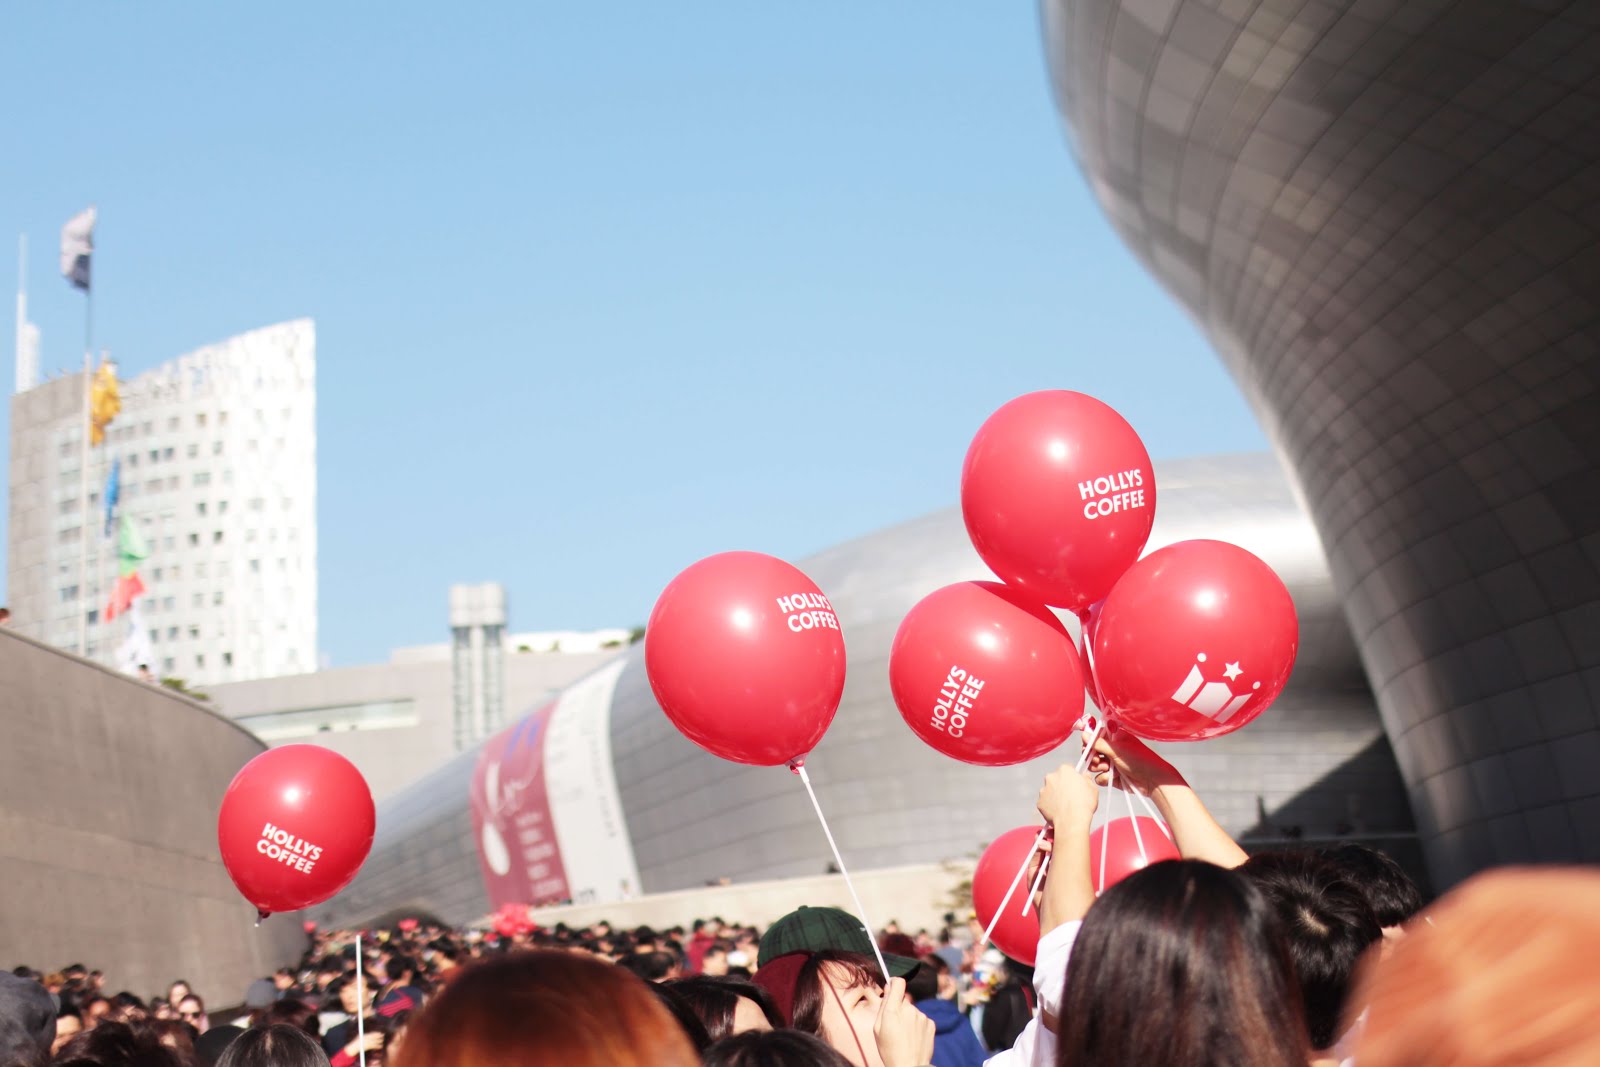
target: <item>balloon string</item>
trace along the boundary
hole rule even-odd
[[[1109,819],[1101,826],[1102,842],[1096,894],[1098,896],[1104,892],[1110,824]],[[1114,788],[1114,766],[1107,771],[1107,790]]]
[[[1075,765],[1075,773],[1082,773],[1086,767],[1092,754],[1094,744],[1098,739],[1104,727],[1103,721],[1097,720],[1085,739],[1083,749]]]
[[[358,1036],[358,1060],[360,1067],[365,1067],[364,1008],[364,960],[361,947],[361,936],[358,931],[355,935],[355,944],[356,982],[358,1006],[356,1011]]]
[[[1033,882],[1027,897],[1024,902],[1021,914],[1026,917],[1029,913],[1032,901],[1038,893],[1047,873],[1051,857],[1047,852],[1042,858],[1039,870]]]
[[[1125,786],[1123,790],[1125,797],[1125,802],[1131,827],[1132,827],[1138,849],[1143,863],[1148,865],[1148,857],[1142,839],[1142,835],[1138,823],[1138,817],[1133,805],[1132,797],[1133,789],[1129,786]]]
[[[988,944],[992,933],[1010,900],[1026,875],[1028,866],[1034,854],[1042,844],[1049,830],[1049,826],[1040,830],[1032,846],[1026,854],[1023,862],[1012,881],[978,943],[980,948]]]
[[[856,908],[857,917],[862,921],[885,982],[889,981],[890,975],[876,937],[873,925],[867,916],[856,888],[843,860],[830,827],[823,813],[804,764],[797,761],[789,766],[800,778],[805,787],[826,837],[840,872],[843,876]]]
[[[1173,836],[1151,800],[1142,793],[1136,790],[1132,793],[1141,803],[1163,834],[1171,841]]]

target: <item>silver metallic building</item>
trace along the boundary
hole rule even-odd
[[[1226,827],[1249,842],[1354,837],[1375,842],[1416,863],[1413,830],[1403,787],[1366,684],[1314,530],[1270,456],[1241,456],[1157,464],[1160,501],[1151,546],[1202,536],[1231,540],[1259,554],[1277,570],[1294,594],[1302,628],[1302,650],[1289,688],[1261,718],[1239,733],[1204,743],[1163,747],[1204,794]],[[923,745],[903,722],[889,695],[887,658],[894,631],[910,606],[936,587],[959,580],[990,577],[968,542],[958,509],[949,509],[864,537],[798,562],[831,599],[843,624],[850,659],[844,701],[828,734],[807,763],[848,864],[869,868],[971,857],[1000,832],[1037,819],[1033,803],[1043,774],[1078,751],[1074,741],[1052,756],[1008,769],[958,764]],[[801,785],[786,769],[744,767],[708,755],[678,735],[650,694],[640,645],[628,652],[608,707],[610,755],[642,891],[655,892],[694,887],[720,876],[742,881],[823,873],[831,858]],[[364,920],[402,909],[421,909],[458,923],[490,912],[468,798],[480,752],[474,749],[379,806],[378,836],[370,861],[350,890],[311,914],[326,921]]]
[[[1055,89],[1072,148],[1104,210],[1133,249],[1206,329],[1291,469],[1316,525],[1405,782],[1434,882],[1443,887],[1493,862],[1600,860],[1600,254],[1600,6],[1586,0],[1043,0],[1043,25]]]

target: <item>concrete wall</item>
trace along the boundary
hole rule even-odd
[[[688,928],[695,919],[719,917],[730,923],[765,926],[801,906],[833,906],[855,913],[849,890],[841,874],[700,888],[660,894],[623,902],[539,909],[531,913],[541,925],[586,926],[604,920],[618,927]],[[938,930],[947,912],[965,913],[968,893],[957,894],[972,875],[976,863],[968,860],[940,863],[851,872],[870,922],[879,930],[892,920],[905,931]]]
[[[0,628],[0,868],[4,882],[0,903],[0,965],[26,964],[47,971],[76,961],[106,971],[109,988],[148,996],[181,975],[218,1006],[241,1001],[248,982],[295,958],[304,942],[298,917],[277,916],[256,930],[253,910],[236,892],[218,857],[215,816],[222,796],[237,769],[264,749],[254,737],[196,702],[133,680]]]

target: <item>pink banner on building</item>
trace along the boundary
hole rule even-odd
[[[471,792],[471,808],[483,879],[491,905],[518,904],[542,905],[560,902],[572,897],[553,821],[545,765],[545,745],[548,727],[557,705],[552,703],[533,712],[490,739],[481,752],[474,771]]]

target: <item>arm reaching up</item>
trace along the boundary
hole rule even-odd
[[[1181,855],[1185,858],[1205,861],[1227,868],[1237,867],[1248,859],[1248,855],[1217,822],[1179,772],[1140,740],[1125,731],[1118,731],[1114,738],[1102,737],[1096,741],[1088,767],[1097,781],[1104,785],[1107,773],[1114,767],[1118,785],[1131,786],[1150,796],[1170,828]]]
[[[1082,919],[1094,901],[1089,852],[1090,827],[1098,802],[1098,791],[1092,775],[1078,772],[1070,765],[1064,765],[1046,777],[1037,802],[1038,810],[1052,828],[1051,866],[1045,877],[1043,897],[1039,907],[1040,928],[1043,935],[1065,923]]]

